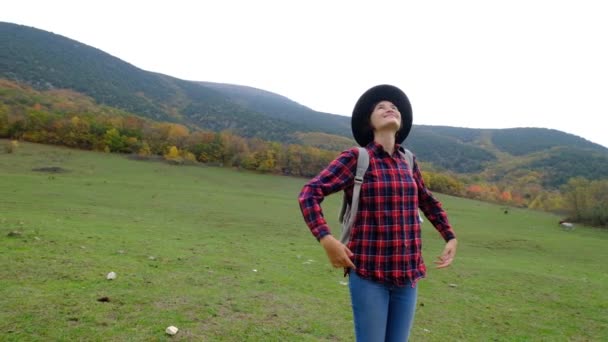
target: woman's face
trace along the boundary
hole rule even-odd
[[[396,106],[392,102],[388,101],[381,101],[374,106],[372,113],[370,117],[370,121],[372,128],[375,132],[382,130],[392,130],[396,133],[399,129],[401,124],[401,114]]]

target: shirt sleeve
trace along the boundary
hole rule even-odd
[[[354,176],[356,169],[358,150],[355,148],[343,152],[315,177],[306,184],[305,184],[298,197],[300,208],[305,221],[312,233],[318,240],[331,233],[323,214],[321,206],[324,197],[344,189],[354,184]]]
[[[435,198],[431,192],[425,185],[422,175],[414,156],[414,162],[413,173],[418,189],[418,195],[419,207],[425,215],[429,221],[441,235],[446,242],[452,239],[456,238],[454,231],[448,220],[447,214],[443,208],[441,203]]]

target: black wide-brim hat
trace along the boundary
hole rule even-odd
[[[410,102],[405,93],[400,89],[394,86],[385,84],[374,86],[361,95],[354,107],[351,122],[351,126],[354,138],[360,146],[367,146],[374,138],[373,131],[370,124],[370,117],[373,110],[373,106],[382,101],[390,101],[398,108],[401,115],[401,125],[399,130],[396,135],[396,143],[400,144],[408,137],[412,124],[412,110]]]

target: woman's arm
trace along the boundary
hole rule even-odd
[[[298,197],[300,208],[305,221],[312,233],[319,241],[325,236],[331,233],[324,216],[321,206],[324,197],[353,185],[354,181],[354,175],[356,168],[358,153],[357,147],[343,152],[315,177],[306,184],[305,184]]]
[[[456,237],[453,229],[448,220],[447,214],[443,208],[441,202],[437,200],[426,186],[423,179],[422,175],[415,158],[414,159],[413,174],[416,184],[417,182],[419,207],[438,232],[440,233],[446,242]]]

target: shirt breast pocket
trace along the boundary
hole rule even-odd
[[[362,202],[369,205],[372,205],[380,200],[380,198],[386,195],[386,180],[383,178],[386,178],[385,171],[381,170],[369,170],[366,174],[361,188],[361,192],[360,197]]]
[[[417,196],[417,186],[412,174],[407,168],[400,168],[391,170],[379,169],[369,170],[366,174],[361,190],[360,198],[368,203],[377,203],[389,201],[399,201],[403,196],[413,197]]]

